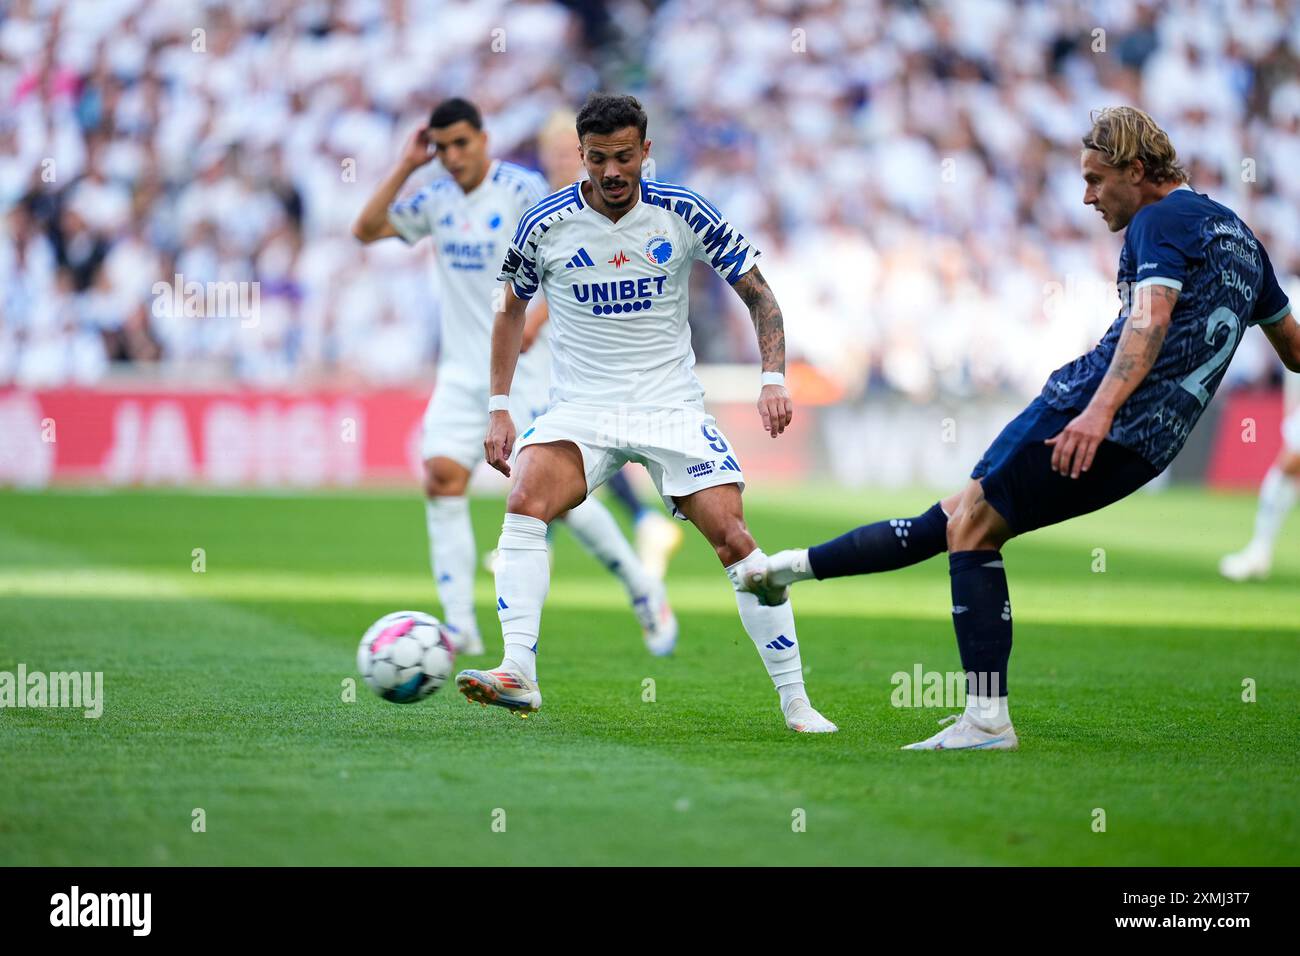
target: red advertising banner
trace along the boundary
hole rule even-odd
[[[35,487],[62,480],[121,485],[295,486],[352,485],[364,481],[408,481],[419,474],[418,432],[427,395],[405,392],[380,392],[361,395],[270,393],[235,390],[194,392],[61,389],[35,392],[16,390],[0,391],[0,483]]]
[[[39,487],[59,481],[109,485],[154,485],[238,487],[314,487],[413,483],[420,475],[419,440],[427,393],[415,390],[375,392],[272,392],[240,389],[156,390],[135,386],[124,389],[0,390],[0,485]],[[774,441],[763,430],[752,403],[709,403],[750,480],[796,480],[816,474],[836,419],[824,407],[798,406],[793,427]],[[1279,451],[1283,401],[1278,391],[1248,391],[1224,396],[1206,478],[1213,486],[1255,488]],[[915,428],[878,416],[858,424],[874,434],[853,436],[852,441],[885,441],[901,461],[921,446]],[[868,467],[859,475],[834,474],[841,480],[869,484],[882,479],[879,467]]]
[[[39,487],[59,481],[113,485],[199,485],[223,487],[300,487],[347,486],[365,483],[410,483],[420,475],[420,432],[427,392],[303,393],[241,390],[153,391],[137,387],[120,391],[106,389],[0,390],[0,485]],[[813,409],[803,409],[799,425],[774,441],[763,431],[755,406],[728,403],[711,407],[749,477],[796,478],[810,474],[815,464],[817,417]]]
[[[1224,407],[1217,420],[1217,427],[1207,477],[1208,483],[1215,487],[1256,488],[1279,453],[1282,443],[1283,398],[1280,390],[1242,390],[1223,397]]]

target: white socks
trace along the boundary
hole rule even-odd
[[[1010,723],[1007,696],[983,697],[967,694],[965,715],[979,726],[990,731],[998,731]]]
[[[657,583],[647,572],[609,510],[595,498],[589,497],[580,504],[569,511],[563,520],[583,547],[621,580],[633,601],[648,595]]]
[[[546,538],[547,524],[538,519],[516,514],[506,514],[498,546],[499,555],[495,574],[498,613],[501,623],[505,648],[502,667],[516,669],[532,680],[536,680],[536,655],[542,607],[549,589],[550,563]]]
[[[465,633],[478,633],[473,604],[474,578],[476,551],[467,498],[463,496],[426,498],[426,515],[432,571],[446,623]]]
[[[778,692],[783,713],[788,715],[790,705],[795,701],[801,699],[810,704],[803,680],[801,660],[796,636],[792,602],[788,600],[777,606],[761,605],[757,596],[741,589],[746,571],[764,566],[767,557],[759,548],[740,561],[725,569],[736,591],[736,600],[743,626],[753,641]]]
[[[1289,512],[1295,503],[1297,495],[1296,481],[1285,473],[1275,464],[1270,468],[1261,485],[1253,539],[1250,547],[1264,550],[1271,555],[1276,538]]]

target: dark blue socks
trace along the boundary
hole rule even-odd
[[[893,519],[859,527],[832,540],[809,549],[809,566],[816,578],[820,579],[889,571],[919,563],[946,550],[947,517],[937,502],[921,516],[905,519]]]
[[[953,621],[963,667],[967,674],[967,696],[994,697],[1007,696],[1007,667],[1012,644],[1012,624],[1007,582],[1001,552],[996,550],[952,552],[949,557],[950,565]]]

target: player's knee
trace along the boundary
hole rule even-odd
[[[984,500],[967,507],[960,508],[947,523],[947,540],[949,553],[976,550],[998,550],[1010,536],[1000,516]]]
[[[469,475],[468,471],[450,460],[435,458],[424,461],[423,484],[424,493],[427,498],[457,496],[463,495],[467,490]]]
[[[549,495],[539,492],[534,489],[525,487],[517,483],[512,489],[508,497],[506,509],[508,513],[522,515],[535,518],[549,523],[555,517],[555,509]]]
[[[757,546],[755,541],[743,522],[738,521],[724,529],[713,543],[716,552],[722,564],[727,567],[742,560],[754,551]]]
[[[941,508],[950,519],[955,516],[960,508],[964,495],[964,491],[960,491],[948,497],[943,499],[939,503]]]
[[[951,515],[945,529],[947,548],[948,552],[952,553],[961,549],[959,545],[961,539],[959,530],[961,522],[965,519],[962,511],[958,510]]]
[[[431,469],[426,469],[423,485],[424,493],[427,498],[454,496],[460,494],[463,490],[456,487],[456,482],[449,480],[447,476],[435,472]]]

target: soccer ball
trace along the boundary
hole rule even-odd
[[[361,639],[357,653],[357,664],[364,681],[379,696],[393,703],[413,703],[431,695],[447,681],[453,671],[455,650],[446,626],[430,615],[414,611],[398,611],[386,615],[372,625]]]

